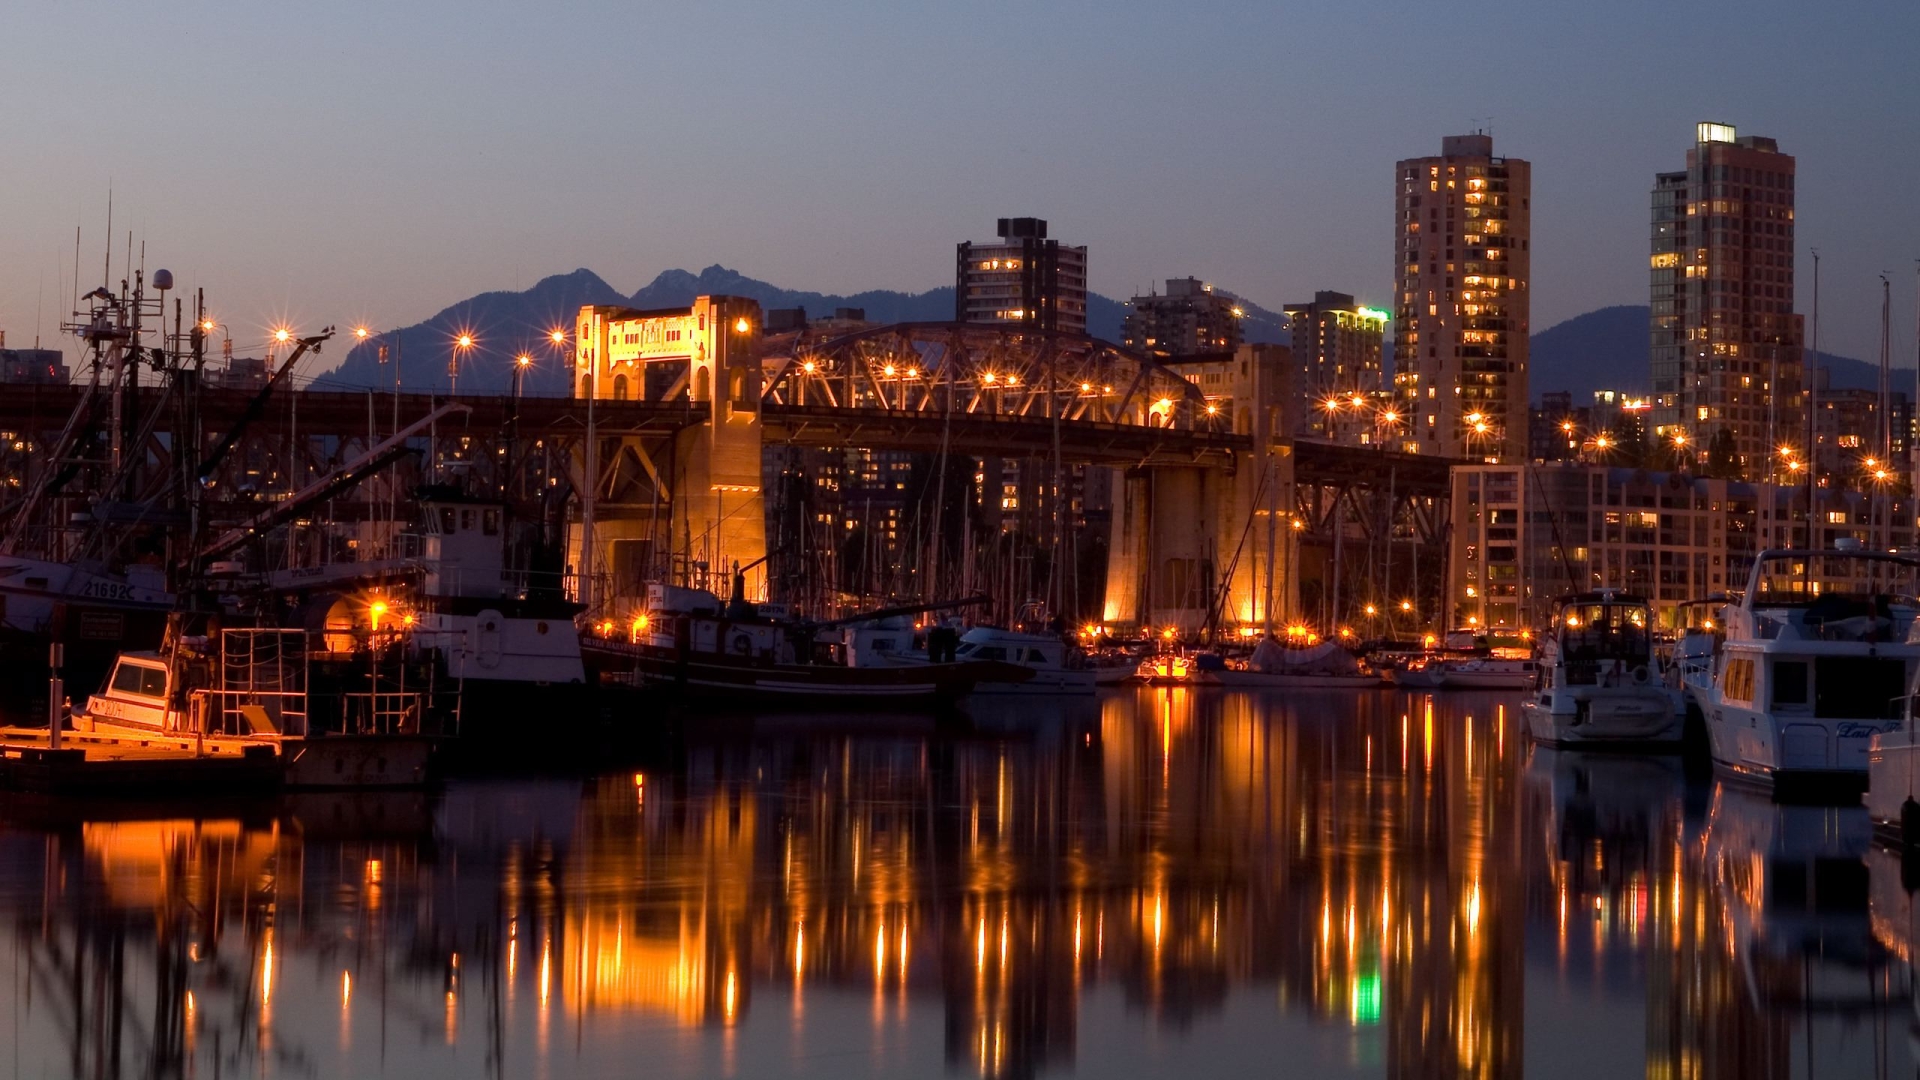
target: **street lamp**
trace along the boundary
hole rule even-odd
[[[525,374],[532,362],[532,357],[527,353],[521,352],[515,360],[513,395],[517,403],[522,395],[523,383]]]
[[[449,398],[457,395],[457,378],[461,356],[475,346],[475,339],[470,333],[462,332],[454,338],[448,367],[450,382]]]

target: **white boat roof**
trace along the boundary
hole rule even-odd
[[[1026,633],[987,626],[977,626],[969,629],[961,635],[961,641],[979,643],[986,642],[1061,645],[1065,643],[1059,638],[1051,635]]]

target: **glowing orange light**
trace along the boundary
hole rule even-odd
[[[817,368],[816,362],[809,360],[802,363],[803,371],[810,374],[815,372]]]
[[[273,333],[274,340],[279,343],[284,343],[290,340],[291,334],[289,330],[285,328],[277,328]]]
[[[741,317],[734,322],[734,329],[736,333],[745,334],[751,329],[751,323],[747,318]]]
[[[455,343],[459,348],[466,349],[471,348],[474,343],[474,339],[470,334],[462,333],[456,337]]]
[[[210,332],[215,329],[216,324],[210,319],[201,321],[200,329],[206,332]]]
[[[549,339],[556,345],[564,343],[567,336],[564,330],[556,329],[549,332]]]
[[[523,353],[516,357],[516,362],[518,366],[525,368],[531,364],[532,360],[530,355]]]
[[[354,333],[356,338],[360,340],[364,340],[370,335],[370,331],[365,326],[355,327]]]

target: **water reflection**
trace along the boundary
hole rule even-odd
[[[1408,1077],[1909,1075],[1908,1050],[1885,1031],[1909,1001],[1907,891],[1872,849],[1863,811],[1790,807],[1684,778],[1673,761],[1557,753],[1525,746],[1511,697],[1402,694],[1251,696],[1154,689],[1077,707],[1020,708],[963,731],[866,719],[841,731],[778,717],[693,744],[673,760],[583,780],[460,782],[433,799],[316,798],[229,815],[105,819],[14,803],[0,825],[0,904],[14,929],[0,952],[24,1075],[380,1075],[413,1076],[736,1075],[1219,1075],[1275,1071]]]

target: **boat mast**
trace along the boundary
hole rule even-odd
[[[1817,409],[1819,351],[1818,346],[1819,311],[1820,257],[1818,249],[1812,249],[1814,271],[1813,277],[1811,342],[1813,361],[1817,370],[1807,384],[1809,388],[1806,432],[1807,442],[1806,521],[1806,548],[1810,553],[1815,547],[1814,495],[1816,486],[1817,458],[1815,417]],[[1810,556],[1804,570],[1810,581],[1811,567]]]

